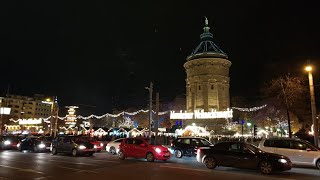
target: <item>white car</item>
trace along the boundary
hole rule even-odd
[[[316,147],[310,143],[309,142],[297,139],[289,138],[272,138],[270,139],[266,139],[262,140],[259,144],[259,148],[263,150],[264,151],[283,155],[288,157],[292,161],[293,165],[300,165],[307,166],[316,167],[320,169],[320,149]]]
[[[119,138],[121,139],[117,139],[113,141],[110,141],[106,146],[106,151],[112,154],[118,154],[119,150],[119,146],[124,138]]]

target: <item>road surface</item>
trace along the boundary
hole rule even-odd
[[[247,179],[253,180],[260,179],[300,179],[307,180],[309,179],[320,180],[320,170],[309,168],[294,168],[290,171],[277,173],[270,175],[262,175],[257,171],[232,168],[218,167],[214,170],[207,169],[204,165],[197,162],[194,157],[184,157],[180,159],[172,158],[168,162],[158,161],[150,163],[142,159],[133,159],[131,158],[120,161],[116,155],[111,155],[105,152],[97,153],[91,157],[87,156],[75,157],[61,154],[55,155],[48,153],[39,153],[12,151],[0,151],[0,180],[5,180],[9,179],[18,180],[27,180],[32,179],[37,180],[44,179],[73,179],[77,180],[84,179],[88,180],[99,179],[115,179],[119,180],[123,179],[154,180],[163,180],[168,179],[185,180],[225,179],[234,179],[238,180]]]

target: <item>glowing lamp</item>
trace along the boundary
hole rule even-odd
[[[305,70],[308,72],[312,71],[312,66],[306,66]]]

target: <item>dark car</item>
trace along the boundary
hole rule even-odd
[[[82,137],[72,136],[58,136],[57,138],[52,141],[52,154],[55,155],[58,153],[70,153],[74,156],[81,155],[87,155],[92,156],[95,152],[94,145],[89,142],[85,139],[80,138]]]
[[[35,136],[29,136],[25,138],[21,140],[21,141],[18,145],[18,147],[19,151],[23,151],[26,150],[34,152],[42,152],[49,151],[50,149],[50,142],[45,139],[46,138]]]
[[[277,154],[269,153],[265,152],[258,148],[253,145],[243,142],[221,142],[209,148],[199,148],[197,154],[197,161],[205,164],[208,169],[213,169],[217,166],[223,166],[239,168],[252,169],[258,169],[261,173],[266,174],[270,174],[274,171],[281,171],[290,170],[292,167],[292,163],[288,157]]]
[[[203,138],[197,137],[180,137],[172,142],[171,145],[170,149],[171,153],[175,155],[175,157],[180,158],[183,156],[195,156],[199,147],[207,147],[214,146],[209,141]]]
[[[4,136],[0,136],[0,149],[6,149],[17,150],[17,145],[19,142],[19,138],[18,136],[8,135],[8,136],[6,135]]]

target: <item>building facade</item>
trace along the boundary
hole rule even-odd
[[[5,132],[10,133],[17,133],[25,131],[32,132],[39,132],[44,130],[48,130],[48,123],[38,118],[47,118],[51,116],[51,112],[54,112],[58,110],[58,106],[56,98],[52,97],[51,99],[46,96],[37,94],[32,97],[17,95],[9,95],[5,97],[0,97],[0,107],[7,107],[11,108],[10,115],[6,115],[6,117],[2,118],[2,124],[5,125]]]
[[[10,95],[6,97],[0,97],[1,106],[3,107],[5,106],[11,108],[11,111],[10,118],[16,119],[20,119],[41,118],[45,118],[50,116],[51,114],[52,103],[53,99],[51,98],[47,98],[46,96],[37,94],[33,96],[35,97],[31,97],[16,95]]]
[[[223,111],[230,107],[230,102],[229,89],[230,85],[229,70],[231,63],[228,59],[227,54],[222,51],[213,41],[213,35],[209,32],[210,28],[208,25],[208,21],[206,18],[205,23],[204,32],[200,36],[201,42],[191,54],[191,55],[187,57],[187,61],[184,65],[185,70],[187,75],[186,82],[186,105],[187,111],[192,112],[196,110],[203,110],[206,112],[214,110],[219,111]]]

